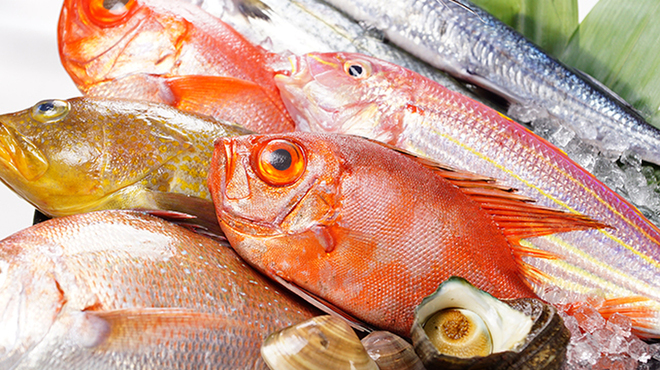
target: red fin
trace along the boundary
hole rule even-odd
[[[180,109],[207,115],[219,119],[231,121],[251,130],[261,133],[276,133],[293,131],[295,127],[293,122],[285,111],[282,103],[281,107],[274,101],[272,95],[260,86],[250,81],[227,77],[191,75],[172,78],[168,78],[166,82],[170,88],[174,97],[173,106]]]
[[[438,175],[456,186],[484,209],[493,218],[512,245],[518,245],[521,239],[547,235],[555,233],[594,228],[610,227],[605,224],[584,215],[566,212],[532,204],[534,199],[515,193],[515,189],[498,184],[495,179],[446,166],[425,158],[421,158],[409,152],[384,144],[378,143],[415,159],[419,163],[432,170]]]

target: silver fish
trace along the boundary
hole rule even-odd
[[[394,2],[382,0],[325,0],[329,3],[358,20],[363,21],[383,31],[386,37],[393,43],[421,59],[454,76],[487,89],[506,98],[510,103],[524,106],[526,111],[538,111],[537,119],[547,115],[557,118],[576,133],[578,137],[612,155],[618,155],[629,149],[640,155],[642,159],[660,165],[660,130],[650,125],[627,103],[590,77],[572,70],[544,52],[517,32],[467,0],[411,0]],[[510,112],[514,118],[521,120],[522,116]]]

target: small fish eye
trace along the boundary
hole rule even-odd
[[[274,186],[283,186],[292,184],[299,179],[304,172],[306,167],[306,159],[302,148],[297,144],[291,141],[276,139],[262,144],[256,155],[254,169],[258,176],[267,183]]]
[[[357,61],[348,61],[344,63],[344,69],[346,73],[350,76],[354,78],[360,79],[364,79],[369,77],[371,73],[371,69],[369,65],[365,62]]]
[[[47,123],[54,122],[58,121],[62,119],[67,115],[70,110],[70,106],[69,102],[62,100],[45,100],[39,102],[32,108],[31,113],[32,117],[36,120],[43,123]]]
[[[92,21],[100,26],[110,26],[122,20],[134,6],[137,0],[91,0],[89,4],[89,14]]]

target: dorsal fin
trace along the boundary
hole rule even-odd
[[[547,235],[562,232],[595,228],[604,228],[610,226],[584,215],[554,209],[533,204],[535,200],[526,196],[516,194],[516,189],[498,184],[496,179],[456,169],[416,155],[405,150],[382,143],[374,141],[379,144],[411,157],[424,166],[432,170],[439,176],[456,186],[465,194],[480,205],[494,220],[512,245],[519,246],[520,239]]]

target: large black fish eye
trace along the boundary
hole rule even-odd
[[[292,159],[291,153],[285,149],[278,149],[272,152],[271,152],[269,157],[269,161],[272,167],[280,171],[284,171],[291,167]]]
[[[365,79],[369,77],[371,73],[371,68],[368,62],[356,61],[348,61],[344,63],[344,69],[345,73],[354,78],[359,79]]]
[[[348,72],[350,76],[355,77],[360,77],[364,71],[364,68],[361,66],[357,64],[353,64],[355,65],[350,65],[348,68]]]
[[[32,109],[31,112],[31,116],[36,120],[43,123],[48,123],[58,121],[64,118],[68,113],[70,109],[70,105],[69,102],[62,100],[46,100],[38,102]]]

